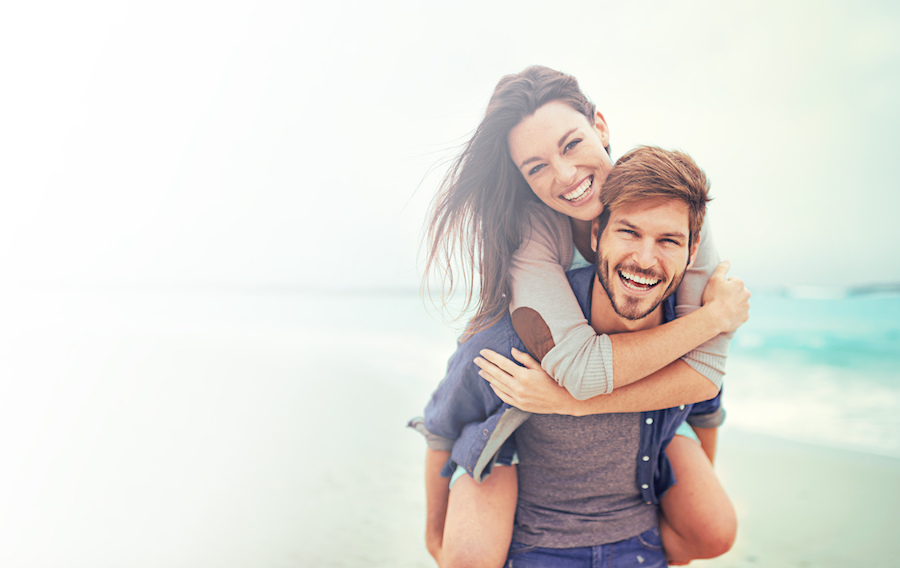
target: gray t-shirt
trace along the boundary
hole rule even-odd
[[[657,508],[642,501],[637,481],[637,459],[640,437],[640,412],[579,417],[555,415],[534,415],[516,430],[516,443],[519,455],[518,476],[519,489],[513,541],[546,548],[569,548],[600,545],[628,539],[657,525]]]

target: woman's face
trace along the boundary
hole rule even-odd
[[[599,197],[600,189],[613,163],[604,148],[609,142],[608,127],[599,111],[595,117],[595,124],[591,125],[586,117],[562,101],[552,101],[539,108],[534,114],[524,119],[510,131],[508,138],[510,156],[537,197],[551,208],[573,218],[592,222],[604,209]]]

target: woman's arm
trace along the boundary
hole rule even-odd
[[[679,318],[655,329],[612,336],[598,335],[588,323],[568,284],[564,269],[572,262],[571,229],[567,218],[538,204],[529,208],[523,233],[526,237],[514,256],[510,271],[512,294],[510,309],[514,327],[530,352],[536,356],[545,370],[578,399],[586,399],[632,383],[664,367],[689,352],[686,362],[717,386],[721,385],[724,355],[700,352],[694,348],[731,329],[727,311],[716,309],[696,309],[689,317]],[[708,268],[711,247],[702,240],[695,263]],[[697,279],[697,272],[691,274],[691,282]]]
[[[525,353],[514,351],[513,355],[524,367],[486,348],[475,361],[481,369],[480,375],[486,379],[501,400],[526,412],[545,414],[563,414],[577,416],[593,414],[649,411],[696,403],[713,398],[720,390],[708,380],[682,361],[677,361],[668,367],[650,375],[644,379],[617,389],[605,396],[598,396],[585,400],[577,400],[564,388],[555,383],[534,359]]]

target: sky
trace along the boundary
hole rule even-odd
[[[574,74],[610,125],[614,158],[641,143],[689,152],[712,179],[711,224],[720,253],[751,286],[834,286],[900,281],[900,194],[894,166],[900,122],[900,6],[887,2],[571,2],[559,5],[526,2],[388,2],[59,2],[7,3],[0,10],[0,68],[5,86],[0,93],[0,260],[5,283],[108,286],[203,285],[287,286],[320,289],[415,289],[421,279],[421,235],[430,202],[448,161],[476,127],[497,79],[535,63]]]

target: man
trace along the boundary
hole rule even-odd
[[[425,425],[430,432],[451,442],[429,444],[434,449],[453,449],[442,475],[447,476],[459,465],[477,482],[490,473],[494,463],[508,463],[514,449],[518,448],[518,500],[509,559],[555,565],[567,559],[575,562],[612,555],[616,566],[645,566],[666,565],[656,529],[658,497],[675,481],[663,450],[692,409],[689,404],[665,410],[580,416],[530,415],[501,402],[484,381],[473,380],[472,357],[484,347],[504,352],[525,349],[506,318],[464,342],[449,363],[448,373],[427,407]],[[602,189],[605,212],[593,225],[593,242],[599,256],[595,267],[569,272],[569,281],[585,315],[599,333],[634,331],[658,326],[674,317],[672,295],[696,251],[707,199],[706,177],[686,155],[641,147],[621,159]],[[591,401],[574,402],[568,409],[571,414],[591,413]],[[429,489],[429,516],[435,508],[440,516],[441,498]],[[715,399],[693,414],[711,414],[719,408]],[[715,413],[703,426],[717,426],[720,419]],[[516,430],[515,447],[510,436]]]

